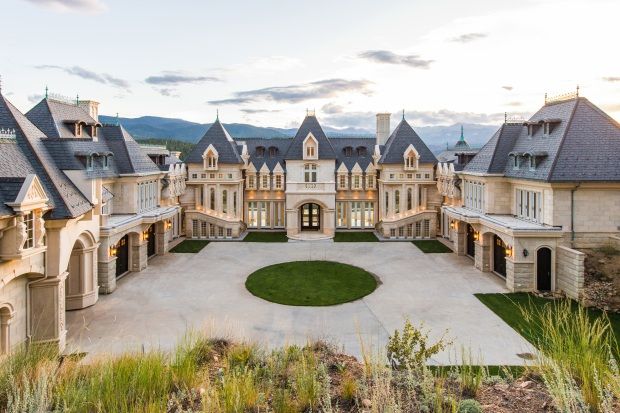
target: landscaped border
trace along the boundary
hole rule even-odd
[[[374,232],[366,231],[336,231],[334,238],[334,242],[379,242],[379,241]]]
[[[420,250],[425,253],[449,253],[454,252],[450,248],[441,242],[437,240],[415,240],[411,242]]]
[[[278,242],[288,242],[288,238],[285,232],[277,231],[279,232],[270,232],[272,231],[265,232],[261,232],[253,231],[247,233],[243,240],[245,242],[267,242],[271,243]]]
[[[188,240],[186,239],[179,243],[175,247],[171,248],[169,252],[176,253],[197,253],[201,251],[205,247],[210,243],[206,240]]]

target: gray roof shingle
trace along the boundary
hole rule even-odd
[[[330,141],[326,136],[315,115],[307,115],[304,119],[290,145],[284,157],[285,160],[299,160],[303,159],[303,143],[310,133],[314,136],[318,143],[318,159],[337,159],[337,157]]]
[[[237,149],[237,145],[230,135],[218,119],[212,125],[200,140],[191,151],[186,159],[187,163],[203,163],[203,154],[208,147],[212,144],[218,153],[218,163],[225,164],[238,164],[243,163]]]
[[[437,164],[437,159],[427,146],[413,129],[407,121],[403,119],[394,130],[386,142],[385,146],[382,150],[382,155],[379,161],[382,164],[388,164],[403,163],[403,156],[408,146],[413,145],[419,155],[419,162]]]

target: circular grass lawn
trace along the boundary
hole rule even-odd
[[[377,286],[377,281],[374,276],[361,268],[341,263],[326,261],[297,261],[272,265],[259,269],[248,277],[245,284],[247,289],[254,295],[265,300],[281,304],[299,306],[328,306],[357,300],[373,292]]]

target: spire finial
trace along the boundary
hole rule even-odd
[[[545,93],[544,98],[544,103],[547,104],[547,97],[548,97],[547,93]]]
[[[49,90],[47,84],[45,87],[45,99],[48,99],[49,93],[48,94]]]
[[[507,123],[507,112],[505,112],[504,117],[504,123]]]
[[[79,94],[77,94],[76,97],[76,106],[79,106]]]
[[[578,84],[576,87],[576,96],[579,97],[579,90],[580,88]]]
[[[216,121],[219,121],[219,108],[217,108],[216,111]]]
[[[120,124],[119,118],[119,114],[117,111],[116,116],[116,126],[119,126]]]
[[[402,119],[404,122],[405,118],[405,109],[403,109],[402,112]]]
[[[464,129],[462,124],[461,126],[461,130],[460,141],[464,141]]]

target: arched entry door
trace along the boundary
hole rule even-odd
[[[117,251],[116,270],[116,276],[117,278],[121,276],[126,273],[129,269],[129,237],[130,236],[126,235],[120,239],[116,246]]]
[[[471,257],[475,257],[475,246],[474,231],[473,227],[469,224],[467,226],[466,251],[467,255]]]
[[[320,230],[320,217],[321,209],[319,205],[314,203],[309,203],[303,205],[301,209],[301,230]]]
[[[506,245],[501,238],[494,234],[493,264],[493,268],[496,273],[503,277],[507,276],[506,275]]]
[[[147,256],[150,257],[156,254],[156,239],[155,224],[152,224],[149,228],[147,232],[148,236],[147,241]]]
[[[551,249],[544,247],[537,250],[537,290],[542,291],[551,291]]]

